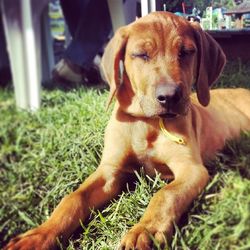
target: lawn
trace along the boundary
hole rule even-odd
[[[16,110],[14,103],[12,90],[0,89],[0,218],[0,248],[13,236],[25,231],[47,219],[52,211],[63,196],[76,189],[81,182],[91,173],[95,170],[100,160],[103,144],[104,129],[111,111],[105,112],[105,104],[108,94],[106,90],[95,89],[81,87],[67,92],[59,90],[43,91],[42,102],[42,107],[38,112],[32,113]],[[211,176],[211,180],[205,191],[195,200],[176,228],[172,243],[169,249],[250,249],[250,134],[243,134],[240,140],[228,143],[225,149],[217,155],[215,159],[207,164]],[[101,211],[93,212],[89,223],[82,224],[80,230],[72,236],[67,249],[86,249],[100,250],[116,249],[122,236],[141,216],[153,194],[164,184],[157,175],[156,179],[151,179],[142,173],[138,173],[135,190],[124,192]],[[219,86],[239,86],[250,87],[250,65],[244,65],[237,62],[228,65],[219,82]]]

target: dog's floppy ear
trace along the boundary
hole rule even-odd
[[[218,78],[223,69],[224,65],[225,65],[226,59],[225,55],[219,44],[207,33],[202,30],[199,24],[192,23],[193,28],[194,27],[197,46],[198,50],[197,61],[196,89],[199,102],[204,106],[208,106],[210,99],[209,88]]]
[[[103,55],[101,64],[104,75],[110,87],[110,92],[109,97],[107,103],[107,108],[108,108],[112,100],[115,95],[118,88],[120,84],[122,76],[120,70],[120,60],[124,61],[125,49],[127,41],[128,34],[127,33],[127,27],[123,27],[119,29],[118,29],[113,38],[111,39],[106,47]]]

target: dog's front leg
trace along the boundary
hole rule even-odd
[[[198,195],[206,185],[209,177],[207,171],[203,165],[198,164],[184,167],[176,167],[174,172],[175,176],[175,180],[158,191],[152,198],[142,218],[123,238],[121,244],[121,249],[124,250],[136,249],[141,250],[152,249],[152,237],[154,237],[162,247],[166,246],[168,239],[171,237],[173,229],[173,223],[178,221],[181,216],[191,203]]]
[[[15,250],[19,249],[26,250],[44,250],[56,248],[57,241],[63,242],[70,236],[79,225],[80,221],[84,221],[90,214],[91,209],[96,209],[104,205],[108,201],[116,196],[120,192],[123,181],[123,175],[116,171],[114,167],[105,165],[106,166],[101,166],[74,192],[65,197],[56,208],[49,219],[44,223],[38,227],[27,232],[13,239],[4,249],[7,250]]]

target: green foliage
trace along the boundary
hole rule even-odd
[[[216,9],[216,7],[223,7],[229,9],[233,8],[235,5],[235,1],[233,0],[215,0],[213,1],[213,5]]]
[[[221,7],[223,7],[229,9],[233,8],[235,5],[234,0],[212,0],[214,1],[208,0],[204,0],[206,1],[200,0],[194,0],[193,3],[195,7],[202,11],[204,11],[208,6],[212,6],[210,5],[212,4],[214,8]]]
[[[211,1],[209,0],[204,0],[206,1],[200,0],[194,0],[193,2],[195,7],[201,11],[203,12],[209,5]]]
[[[172,1],[164,1],[166,2],[167,10],[168,11],[172,12],[174,8],[178,5],[181,5],[182,1],[178,0],[174,0]]]

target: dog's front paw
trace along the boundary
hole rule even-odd
[[[4,250],[50,250],[55,248],[56,246],[56,239],[53,235],[53,232],[47,231],[49,230],[45,230],[41,227],[39,227],[34,229],[30,230],[25,233],[18,236],[12,239],[3,249]]]
[[[168,238],[169,240],[172,235],[172,225],[168,223],[168,226],[162,224],[150,222],[151,223],[139,223],[134,226],[122,239],[120,249],[123,250],[130,250],[134,249],[143,250],[150,250],[154,248],[155,247],[162,249],[166,247],[168,243]]]

